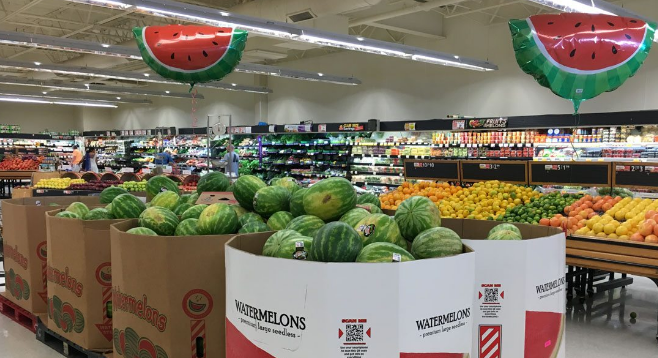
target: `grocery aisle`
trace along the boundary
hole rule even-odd
[[[656,318],[658,307],[658,288],[648,279],[635,277],[635,283],[623,293],[619,288],[613,292],[612,299],[616,302],[611,309],[607,302],[609,298],[607,294],[599,297],[591,303],[591,309],[588,304],[575,306],[572,310],[567,312],[566,340],[567,344],[567,358],[617,358],[632,354],[633,358],[654,358],[658,356],[658,342],[651,338],[656,334]],[[62,356],[37,341],[32,333],[14,323],[4,316],[0,315],[0,358],[53,358]],[[630,312],[638,313],[635,324],[630,323]],[[620,302],[624,302],[623,317],[620,317]]]

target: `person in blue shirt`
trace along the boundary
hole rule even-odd
[[[159,153],[155,155],[154,160],[154,164],[159,165],[165,165],[174,164],[174,160],[169,151],[169,149],[165,149],[162,153]]]
[[[226,164],[225,169],[226,175],[230,177],[238,177],[239,164],[240,158],[238,154],[234,152],[234,145],[228,145],[227,150],[227,154],[224,156],[223,161]]]

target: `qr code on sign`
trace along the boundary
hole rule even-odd
[[[351,325],[347,324],[349,325],[346,325],[346,342],[362,342],[364,339],[363,335],[364,333],[364,328],[363,324],[359,324]]]
[[[498,292],[498,288],[485,288],[484,301],[484,303],[498,303],[499,294]]]

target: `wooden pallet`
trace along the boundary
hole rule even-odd
[[[7,298],[0,294],[0,312],[22,326],[33,332],[36,332],[37,322],[37,317],[33,314],[12,302]]]
[[[97,352],[88,350],[69,340],[49,329],[39,316],[37,320],[36,339],[64,356],[72,358],[107,358],[104,352]]]

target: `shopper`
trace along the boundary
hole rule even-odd
[[[81,166],[83,158],[83,156],[80,150],[79,149],[79,145],[75,144],[73,147],[72,158],[70,162],[72,169],[73,172],[78,172],[81,170]]]
[[[174,162],[172,155],[171,156],[170,151],[167,147],[162,153],[156,154],[154,160],[154,164],[159,165],[166,165],[173,164]]]
[[[99,172],[97,164],[97,160],[96,151],[94,148],[90,148],[87,152],[84,159],[83,170],[86,171],[97,173]]]
[[[234,152],[234,145],[228,145],[227,150],[227,154],[224,156],[223,161],[225,164],[225,171],[228,177],[238,177],[239,163],[240,158],[238,154]]]

